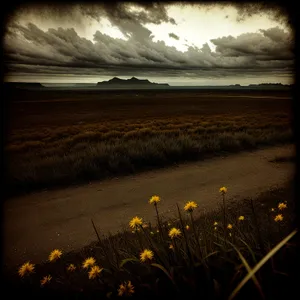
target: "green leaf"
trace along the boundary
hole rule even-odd
[[[253,276],[264,264],[282,248],[297,232],[297,230],[295,230],[291,233],[284,239],[279,243],[259,261],[259,262],[245,277],[234,290],[231,294],[228,299],[231,300],[233,299],[243,286],[247,283],[249,279],[253,277]]]
[[[248,249],[252,256],[254,262],[257,263],[257,261],[254,253],[249,245],[242,239],[238,238]]]
[[[120,264],[119,267],[120,268],[121,268],[128,262],[138,262],[140,261],[136,258],[126,258],[128,259],[123,259]]]
[[[161,265],[156,263],[154,263],[150,264],[154,267],[158,268],[163,271],[172,282],[175,286],[175,283],[173,279],[167,270]]]
[[[216,254],[221,252],[219,251],[215,251],[211,253],[204,257],[204,260],[211,256],[215,255]]]
[[[252,271],[247,261],[242,254],[233,244],[229,242],[234,248],[238,254],[240,258],[248,273],[248,274]],[[262,289],[255,275],[253,273],[253,278],[252,276],[253,281],[257,288],[259,292],[263,299],[265,299]]]

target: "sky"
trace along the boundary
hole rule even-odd
[[[242,5],[216,4],[212,5],[196,4],[187,4],[179,2],[165,3],[137,3],[121,2],[114,4],[107,2],[93,3],[79,2],[75,4],[31,4],[20,6],[6,24],[6,30],[3,42],[5,71],[5,81],[52,83],[94,83],[116,77],[124,79],[135,77],[159,83],[186,86],[274,83],[293,84],[294,44],[293,33],[288,24],[286,15],[279,9],[259,6],[262,4]]]

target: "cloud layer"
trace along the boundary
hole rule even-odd
[[[96,30],[93,41],[80,37],[74,28],[50,28],[45,32],[33,23],[22,25],[13,21],[9,24],[4,41],[4,60],[7,70],[11,73],[60,74],[118,76],[137,76],[206,77],[219,78],[225,76],[249,76],[255,74],[274,74],[289,75],[293,73],[293,63],[294,59],[293,46],[293,38],[291,34],[277,27],[252,33],[246,33],[236,37],[226,36],[210,40],[217,47],[213,52],[207,43],[200,48],[191,45],[186,52],[182,52],[173,47],[166,45],[164,41],[154,42],[152,32],[143,25],[150,23],[158,24],[165,22],[176,24],[175,20],[169,17],[164,6],[157,4],[143,4],[138,10],[133,10],[125,3],[113,5],[81,6],[75,7],[78,16],[83,15],[93,18],[105,17],[122,32],[126,39],[113,38]],[[173,33],[168,34],[172,38],[177,40],[181,38]],[[52,11],[51,15],[60,14],[60,10]],[[54,7],[49,7],[48,12],[54,9]],[[73,16],[77,15],[72,11]]]

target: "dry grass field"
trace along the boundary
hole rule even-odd
[[[11,92],[7,94],[7,141],[5,148],[7,167],[7,188],[14,193],[29,192],[33,190],[80,183],[170,165],[175,163],[201,159],[210,156],[288,142],[292,140],[290,104],[290,95],[288,91],[225,91],[194,90],[186,91],[181,90],[123,91],[67,90],[57,91],[51,90]]]

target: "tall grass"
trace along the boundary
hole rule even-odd
[[[6,157],[8,186],[10,191],[28,191],[56,186],[83,182],[118,175],[134,173],[139,171],[167,166],[176,163],[192,160],[196,160],[226,152],[229,153],[271,145],[291,142],[293,138],[287,117],[285,119],[269,116],[259,119],[257,115],[248,115],[237,119],[232,116],[219,119],[211,117],[190,119],[184,118],[148,121],[143,124],[141,120],[137,120],[130,122],[117,122],[112,121],[101,124],[79,125],[68,127],[62,127],[51,130],[49,128],[38,131],[32,129],[15,131],[11,135],[5,150]]]

